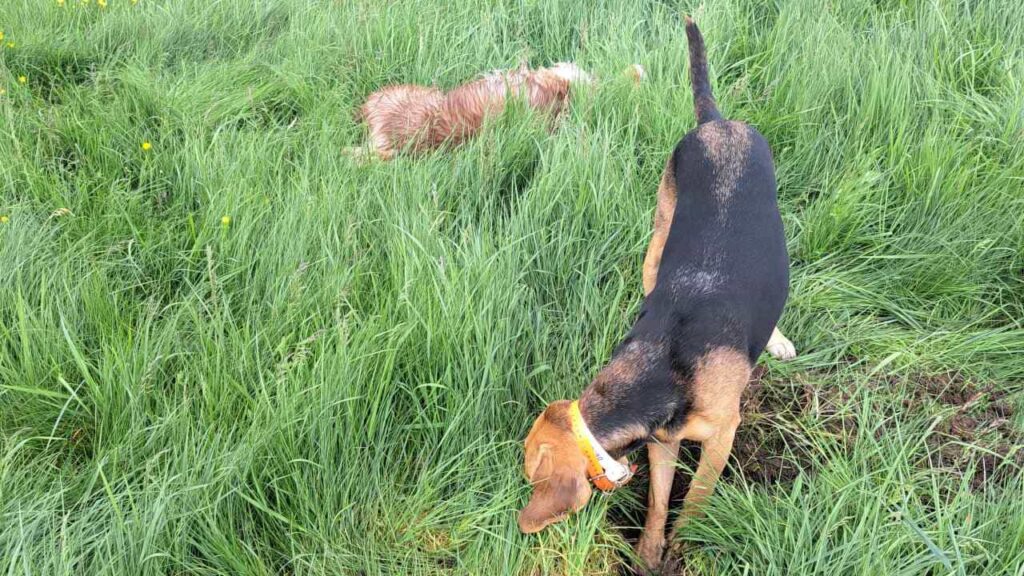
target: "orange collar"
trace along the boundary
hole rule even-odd
[[[581,451],[587,459],[587,474],[591,482],[599,489],[605,492],[610,492],[628,482],[634,470],[611,457],[597,441],[585,423],[581,414],[578,401],[573,401],[569,408],[570,424],[578,446]]]

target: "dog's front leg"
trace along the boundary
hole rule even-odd
[[[684,507],[669,536],[670,545],[677,549],[676,537],[690,518],[700,515],[705,502],[712,493],[730,455],[736,431],[740,422],[738,411],[735,415],[725,416],[714,426],[714,433],[702,441],[699,464],[684,500]]]
[[[665,527],[668,511],[669,500],[675,469],[675,465],[680,442],[677,440],[665,443],[653,442],[648,443],[650,473],[649,502],[644,531],[636,547],[637,554],[644,564],[643,568],[648,571],[657,568],[660,564],[665,544]]]

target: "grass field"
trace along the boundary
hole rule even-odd
[[[773,147],[793,268],[790,300],[781,324],[802,355],[785,365],[768,359],[746,402],[734,463],[703,519],[685,532],[687,574],[1022,574],[1024,569],[1024,24],[1024,3],[995,0],[623,2],[550,0],[372,1],[4,0],[0,12],[0,434],[0,567],[4,574],[605,574],[627,567],[647,492],[644,478],[538,537],[520,536],[514,520],[529,491],[521,472],[521,440],[544,402],[577,396],[625,332],[641,301],[640,271],[661,168],[674,143],[694,124],[680,15],[693,12],[707,37],[716,93],[724,114],[756,125]],[[454,84],[525,58],[535,66],[571,59],[603,78],[597,90],[579,94],[557,131],[517,107],[492,123],[481,138],[454,152],[361,167],[339,153],[364,137],[351,112],[374,89],[395,82]],[[647,67],[648,80],[637,89],[618,73],[634,61]]]

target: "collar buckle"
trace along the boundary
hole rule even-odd
[[[631,480],[635,473],[637,467],[635,464],[626,467],[625,474],[617,480],[614,480],[608,476],[607,470],[595,476],[590,477],[590,481],[604,494],[610,494],[615,490],[625,485]]]
[[[624,465],[611,457],[597,441],[585,423],[579,408],[578,401],[574,401],[570,406],[569,413],[572,430],[576,438],[578,447],[587,459],[587,472],[589,480],[600,490],[607,494],[624,485],[631,479],[637,466]]]

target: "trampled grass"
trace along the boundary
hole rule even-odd
[[[582,514],[536,537],[521,536],[513,520],[526,495],[519,443],[544,402],[578,395],[629,325],[641,299],[640,271],[660,169],[676,140],[694,125],[680,17],[694,12],[708,41],[717,97],[725,114],[758,126],[774,149],[793,266],[791,296],[782,324],[802,355],[787,365],[769,360],[739,436],[740,454],[702,520],[685,532],[689,574],[1021,574],[1024,557],[1024,472],[1020,470],[1024,351],[1024,3],[995,1],[600,2],[467,0],[456,2],[113,0],[4,0],[0,14],[0,454],[0,564],[5,574],[600,574],[628,566],[630,527],[642,517],[645,482],[592,502]],[[339,153],[363,137],[351,114],[368,92],[395,81],[452,85],[524,58],[535,66],[571,59],[603,78],[551,134],[531,115],[513,108],[474,142],[454,152],[360,167]],[[618,73],[634,61],[647,67],[647,82],[637,89]]]

